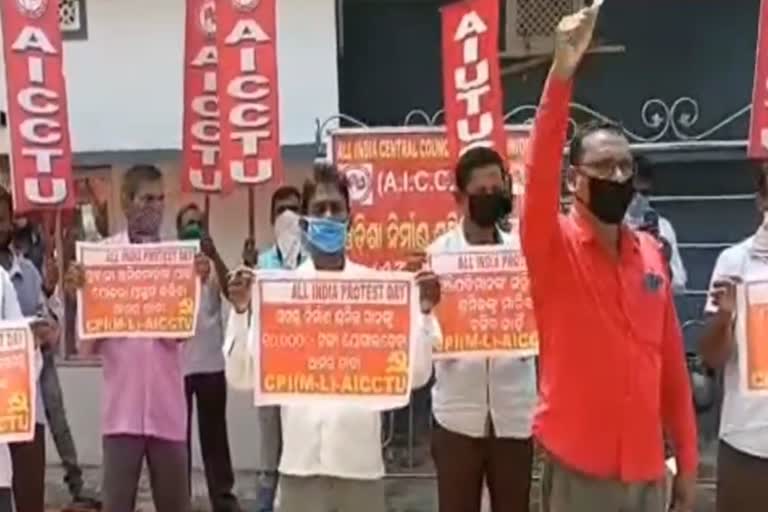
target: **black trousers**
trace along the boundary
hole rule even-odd
[[[0,488],[0,512],[14,512],[12,493],[10,488]]]
[[[194,398],[197,412],[199,436],[208,492],[213,512],[239,512],[240,508],[237,500],[232,491],[234,484],[234,476],[231,460],[226,419],[226,408],[227,386],[224,372],[196,374],[185,377],[185,385],[188,413],[188,441],[189,469],[191,474],[191,422]]]
[[[533,442],[531,438],[526,439],[498,438],[493,432],[486,438],[473,438],[445,429],[435,421],[432,437],[432,453],[437,473],[439,512],[481,512],[483,482],[486,481],[489,491],[492,512],[521,512],[529,510],[533,454]]]
[[[35,436],[33,440],[28,442],[9,444],[13,469],[13,495],[17,512],[44,512],[45,504],[45,472],[46,466],[45,443],[45,425],[37,424],[35,428]]]
[[[737,450],[721,440],[719,447],[717,465],[717,512],[761,512],[768,509],[768,459],[759,458]]]

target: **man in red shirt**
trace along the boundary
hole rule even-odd
[[[532,295],[540,333],[540,400],[534,423],[534,434],[547,455],[542,487],[545,510],[552,512],[661,512],[664,507],[664,433],[675,450],[678,473],[673,488],[674,512],[693,512],[697,453],[696,427],[681,336],[664,260],[658,243],[652,236],[633,231],[621,223],[633,195],[634,164],[627,139],[618,125],[591,125],[578,132],[571,143],[568,185],[576,199],[569,215],[560,214],[561,163],[566,136],[573,75],[591,41],[598,10],[593,6],[563,19],[557,30],[555,59],[543,93],[527,155],[527,181],[521,228],[522,244],[530,274]]]

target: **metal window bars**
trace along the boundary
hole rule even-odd
[[[504,55],[508,57],[523,57],[547,55],[552,52],[554,43],[552,35],[563,16],[576,12],[584,6],[584,0],[506,0],[505,6],[506,26],[506,33]]]

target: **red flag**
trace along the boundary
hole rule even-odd
[[[254,185],[283,180],[279,136],[278,83],[276,47],[276,29],[275,0],[217,0],[217,45],[219,61],[218,89],[221,125],[221,158],[235,184]]]
[[[13,191],[15,213],[27,213],[31,211],[74,207],[75,202],[73,185],[71,144],[68,123],[67,99],[62,66],[63,56],[62,39],[59,25],[58,2],[51,0],[2,0],[1,6],[3,41],[6,71],[10,141],[11,182]]]
[[[186,0],[184,83],[183,149],[182,188],[184,192],[226,193],[232,188],[229,173],[223,172],[219,150],[220,123],[217,90],[217,58],[216,39],[215,0]]]
[[[451,158],[455,160],[469,148],[479,146],[491,147],[503,155],[506,141],[503,119],[503,94],[501,86],[498,49],[499,23],[499,0],[465,0],[442,8],[442,46],[445,120]]]
[[[748,150],[749,158],[768,159],[768,4],[767,0],[762,0],[760,10],[757,45],[751,120]]]

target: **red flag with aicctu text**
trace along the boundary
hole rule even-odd
[[[454,161],[470,148],[480,146],[491,147],[503,155],[505,151],[506,139],[503,116],[503,95],[500,76],[498,44],[499,38],[499,0],[465,0],[442,7],[442,45],[444,106],[449,152]]]
[[[11,181],[15,212],[22,214],[43,210],[70,209],[75,207],[75,195],[72,168],[72,158],[65,81],[63,73],[63,48],[59,20],[58,2],[43,0],[0,0],[7,93],[8,126],[10,134],[10,151]]]
[[[235,185],[255,186],[281,182],[283,177],[279,133],[278,72],[276,46],[276,0],[216,0],[216,43],[218,54],[218,92],[220,115],[220,135],[221,161]]]
[[[754,159],[768,159],[768,0],[761,0],[760,9],[756,54],[752,108],[748,148],[748,157]]]
[[[220,156],[220,122],[219,101],[217,93],[217,80],[218,58],[216,44],[216,0],[186,0],[184,70],[184,95],[181,187],[184,192],[199,192],[209,194],[228,193],[231,189],[230,173],[224,172],[223,162]]]

